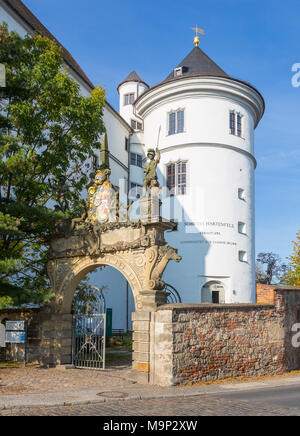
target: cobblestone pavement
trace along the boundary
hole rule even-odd
[[[133,384],[133,379],[131,375],[131,370],[130,366],[121,364],[107,369],[103,371],[53,368],[54,369],[44,369],[37,365],[35,366],[11,368],[0,368],[0,394],[11,394],[52,393],[59,392],[64,390],[69,392],[92,388],[113,387],[125,387]]]
[[[89,405],[75,406],[68,406],[40,408],[1,410],[0,416],[110,416],[108,417],[117,416],[300,416],[300,408],[289,408],[269,406],[265,404],[258,402],[231,399],[226,396],[205,395],[201,396],[193,397],[161,398],[144,400],[113,401]]]

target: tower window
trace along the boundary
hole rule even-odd
[[[128,151],[129,151],[129,139],[125,137],[125,150]]]
[[[142,164],[142,156],[138,154],[134,153],[130,153],[130,159],[131,165],[134,165],[140,167],[141,169],[143,165]]]
[[[244,251],[239,251],[239,261],[243,262],[247,262],[247,253]]]
[[[180,133],[184,131],[184,111],[178,111],[177,114],[177,133]]]
[[[135,99],[135,94],[133,93],[129,93],[131,94],[125,94],[124,97],[124,105],[129,105],[133,104],[133,103]]]
[[[242,234],[246,235],[246,224],[242,222],[238,222],[238,232]]]
[[[174,135],[172,134],[180,133],[184,132],[184,110],[177,110],[179,111],[169,113],[169,127],[168,132],[169,130],[169,135]]]
[[[243,118],[241,114],[234,111],[230,111],[229,120],[229,122],[230,134],[235,135],[239,137],[242,137],[242,118]]]
[[[131,127],[135,130],[142,130],[142,126],[143,127],[141,122],[136,121],[132,119],[131,122]]]
[[[244,189],[239,188],[238,191],[238,198],[241,200],[245,201],[245,193]]]
[[[230,112],[230,133],[233,135],[235,135],[236,128],[235,125],[235,114],[234,112]]]
[[[177,194],[178,195],[182,195],[186,194],[187,180],[187,163],[179,161],[179,162],[167,165],[167,186],[169,190],[171,195]]]
[[[131,199],[136,199],[141,197],[142,196],[143,188],[141,185],[135,183],[131,183],[131,187],[130,191],[129,196]]]

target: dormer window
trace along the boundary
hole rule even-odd
[[[131,94],[125,94],[124,97],[124,105],[129,105],[133,104],[135,99],[135,94],[133,93],[129,93]]]
[[[181,76],[183,73],[183,67],[177,67],[179,68],[175,68],[174,71],[174,77]]]

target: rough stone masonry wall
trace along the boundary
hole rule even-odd
[[[292,347],[291,340],[292,336],[291,327],[296,322],[300,322],[300,290],[292,290],[274,289],[274,304],[209,305],[202,304],[190,305],[182,304],[166,305],[158,308],[155,315],[155,350],[153,364],[154,377],[153,382],[162,385],[183,384],[225,379],[231,377],[250,377],[277,374],[294,369],[300,369],[300,349]]]
[[[5,321],[19,321],[28,320],[28,361],[38,361],[40,357],[40,309],[14,309],[10,310],[9,309],[5,310],[0,310],[0,323],[5,324]],[[24,358],[24,344],[7,344],[6,356],[7,360],[18,361],[22,361]],[[3,349],[0,358],[2,361],[4,357]]]
[[[43,309],[22,309],[0,310],[0,322],[4,323],[7,320],[28,320],[28,325],[27,360],[30,362],[38,362],[44,366],[53,366],[71,363],[72,343],[72,314],[58,314],[52,313],[46,305]],[[7,360],[20,361],[24,359],[24,344],[8,344],[6,354]]]

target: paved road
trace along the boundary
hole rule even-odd
[[[160,398],[139,400],[111,401],[96,404],[54,407],[21,409],[1,410],[0,415],[5,416],[64,416],[139,416],[246,416],[300,416],[300,385],[295,386],[285,386],[241,391],[207,395],[208,394],[190,397]]]

